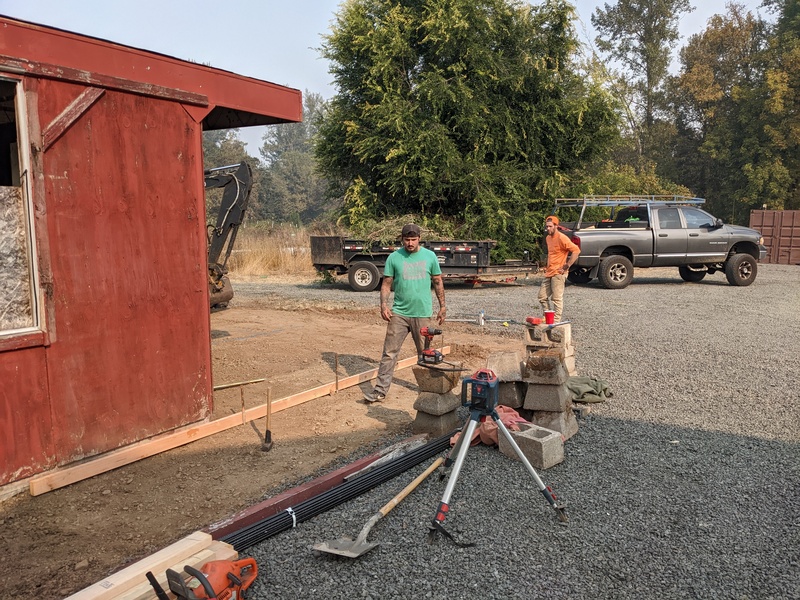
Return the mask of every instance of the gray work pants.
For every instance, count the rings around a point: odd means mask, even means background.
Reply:
[[[388,322],[382,355],[378,371],[377,379],[373,391],[373,396],[386,395],[391,384],[394,370],[397,362],[399,353],[407,336],[410,332],[416,346],[417,356],[424,350],[424,341],[420,333],[421,327],[431,326],[431,318],[406,317],[394,314]]]

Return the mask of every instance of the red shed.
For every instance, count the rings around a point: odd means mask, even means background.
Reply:
[[[0,16],[0,266],[3,276],[0,297],[0,485],[118,447],[208,417],[212,407],[209,304],[207,280],[202,130],[301,121],[302,103],[300,91],[146,51]]]

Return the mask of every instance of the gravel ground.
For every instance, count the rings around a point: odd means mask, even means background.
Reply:
[[[446,485],[433,475],[372,529],[368,539],[382,544],[357,560],[311,554],[310,545],[345,535],[355,537],[372,514],[427,466],[423,466],[248,550],[263,569],[250,598],[741,598],[800,598],[800,396],[796,377],[800,370],[800,266],[762,265],[755,285],[744,288],[731,287],[719,273],[697,284],[682,283],[675,269],[639,270],[632,286],[615,292],[592,285],[567,287],[564,318],[572,320],[578,372],[607,380],[615,396],[580,421],[580,432],[565,444],[566,461],[539,474],[568,505],[569,525],[561,525],[522,465],[485,446],[471,447],[451,499],[451,511],[445,525],[457,539],[477,544],[463,549],[444,539],[429,543],[427,531]],[[478,312],[518,322],[536,310],[537,277],[517,285],[469,289],[456,285],[446,287],[450,317],[474,317]],[[239,297],[266,294],[305,305],[319,302],[344,308],[377,307],[377,293],[354,293],[342,285],[236,284]],[[522,349],[522,328],[514,323],[484,326],[487,335],[508,336],[510,350]],[[457,341],[458,328],[478,325],[452,326],[449,341]]]

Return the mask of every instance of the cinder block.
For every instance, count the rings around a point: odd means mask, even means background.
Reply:
[[[439,394],[428,392],[420,392],[418,397],[413,406],[415,410],[423,412],[433,416],[440,416],[453,411],[461,406],[461,398],[452,393]]]
[[[564,357],[573,356],[575,355],[575,350],[574,345],[570,345],[562,347],[554,345],[555,344],[545,342],[543,343],[534,342],[526,344],[526,355],[545,349],[558,350],[563,352]],[[523,377],[524,375],[524,364],[523,366]]]
[[[565,347],[572,344],[572,339],[571,324],[567,323],[556,327],[545,325],[526,326],[525,330],[525,343],[534,345],[541,344],[546,344],[550,346]]]
[[[418,411],[412,425],[412,431],[416,434],[427,433],[438,437],[454,431],[459,428],[461,424],[455,410],[439,416],[434,416],[424,412]]]
[[[571,408],[565,412],[534,411],[532,421],[536,425],[559,432],[565,441],[578,432],[578,424],[576,418]]]
[[[522,381],[522,366],[523,362],[519,352],[497,352],[490,355],[487,360],[487,368],[495,373],[499,382],[513,382]]]
[[[460,372],[456,370],[444,370],[419,366],[413,366],[412,371],[416,379],[418,387],[421,392],[428,392],[442,394],[449,392],[458,384],[459,380]],[[453,363],[455,369],[461,368],[461,363]]]
[[[500,382],[498,385],[498,404],[508,406],[515,409],[523,406],[525,395],[525,390],[528,384],[521,382]]]
[[[524,402],[524,408],[534,410],[554,412],[562,412],[570,409],[572,394],[566,384],[554,385],[529,383]]]
[[[512,437],[533,467],[538,470],[544,470],[560,463],[564,460],[564,444],[561,433],[531,424],[519,423],[520,431],[509,431]],[[517,454],[501,432],[498,436],[498,445],[500,452],[516,460],[520,460]]]
[[[563,349],[554,348],[552,349],[543,349],[528,354],[523,375],[523,380],[529,383],[556,385],[561,385],[567,381],[568,375],[566,367],[564,363]]]
[[[565,356],[564,359],[564,364],[567,371],[568,376],[572,377],[578,375],[576,368],[575,362],[575,358],[574,353],[573,355]]]

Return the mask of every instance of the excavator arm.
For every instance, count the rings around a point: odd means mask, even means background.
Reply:
[[[248,163],[243,163],[210,169],[204,172],[206,190],[219,188],[223,190],[222,198],[215,225],[207,224],[209,290],[211,307],[224,307],[233,298],[233,290],[227,275],[227,262],[231,254],[236,237],[246,211],[252,186],[252,172]]]

